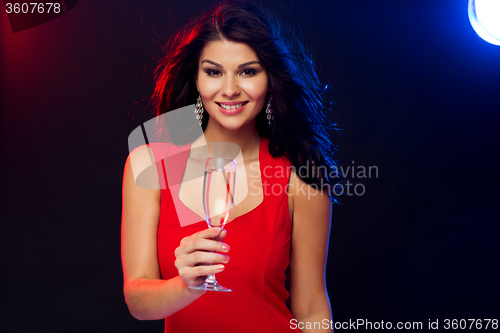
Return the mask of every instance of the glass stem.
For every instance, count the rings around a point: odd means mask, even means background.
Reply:
[[[205,279],[205,283],[213,284],[217,284],[216,277],[215,279],[215,274],[211,274]],[[219,234],[212,240],[218,241],[219,236],[222,231],[222,230],[219,226]],[[211,251],[211,253],[215,253],[215,251]],[[211,266],[214,264],[210,264]]]

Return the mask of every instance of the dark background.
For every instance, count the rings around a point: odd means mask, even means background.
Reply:
[[[335,206],[327,276],[334,320],[365,319],[373,321],[423,321],[441,319],[500,318],[499,220],[496,205],[499,198],[498,159],[500,112],[500,47],[486,43],[475,34],[467,18],[467,1],[446,0],[418,1],[345,1],[311,2],[303,0],[271,2],[288,23],[304,32],[306,42],[315,47],[318,74],[333,87],[334,111],[343,133],[333,139],[340,145],[344,165],[378,166],[378,177],[352,179],[365,186],[365,195],[345,197],[343,206]],[[0,243],[1,253],[0,332],[163,332],[163,321],[139,322],[129,314],[123,298],[120,253],[121,179],[127,152],[128,133],[152,116],[145,100],[153,89],[151,77],[159,42],[196,15],[210,8],[212,2],[188,0],[178,1],[82,0],[73,10],[51,22],[13,34],[5,12],[0,13],[1,53],[1,179]]]

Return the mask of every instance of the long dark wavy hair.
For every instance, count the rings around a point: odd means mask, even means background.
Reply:
[[[265,112],[266,104],[257,117],[257,130],[259,135],[270,139],[269,152],[273,157],[286,156],[295,169],[298,176],[304,181],[314,187],[329,191],[331,201],[338,202],[334,186],[342,180],[342,175],[338,172],[335,154],[337,147],[331,143],[328,130],[336,129],[336,125],[326,116],[328,110],[324,96],[326,86],[322,85],[316,73],[314,63],[308,51],[291,28],[283,28],[277,18],[246,1],[233,1],[220,4],[212,10],[186,25],[172,37],[164,46],[165,55],[161,60],[155,72],[156,87],[152,97],[152,103],[158,116],[170,111],[195,103],[198,96],[195,81],[198,70],[199,59],[203,48],[210,42],[224,39],[235,42],[245,43],[255,50],[259,60],[268,73],[270,88],[272,92],[272,110],[274,119],[270,127]],[[207,126],[209,115],[204,111],[202,122],[203,131]],[[305,167],[307,172],[297,172]]]

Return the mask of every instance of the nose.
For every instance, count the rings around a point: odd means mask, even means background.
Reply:
[[[236,96],[240,93],[240,90],[237,79],[231,76],[227,76],[227,78],[225,81],[222,91],[222,95],[229,98]]]

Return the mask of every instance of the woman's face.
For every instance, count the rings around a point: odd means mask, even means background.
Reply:
[[[203,101],[204,107],[212,119],[222,126],[229,129],[236,129],[246,126],[255,125],[256,117],[263,107],[266,101],[266,94],[268,90],[268,74],[260,62],[254,50],[246,44],[224,40],[209,42],[202,51],[199,62],[199,68],[196,80],[197,87]]]

